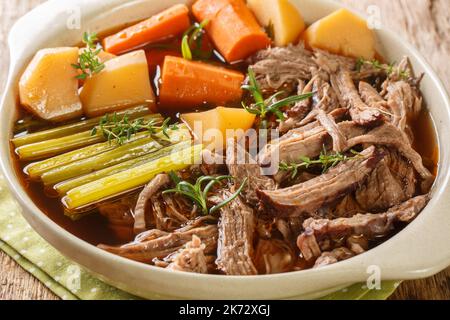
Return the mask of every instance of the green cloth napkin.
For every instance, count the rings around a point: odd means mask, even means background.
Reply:
[[[76,299],[89,300],[118,299],[138,299],[137,297],[106,284],[61,255],[57,250],[52,247],[35,232],[21,215],[21,209],[11,195],[3,179],[0,175],[0,248],[26,270],[38,279],[53,292],[63,299],[76,300]],[[370,290],[362,284],[357,284],[327,296],[321,299],[342,300],[369,299],[383,300],[390,296],[398,286],[398,282],[383,282],[381,290]]]

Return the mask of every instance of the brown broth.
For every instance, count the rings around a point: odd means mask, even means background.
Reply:
[[[432,173],[436,176],[437,174],[439,162],[439,151],[437,142],[435,126],[428,110],[424,107],[421,111],[418,117],[411,124],[412,130],[414,134],[414,138],[413,147],[422,157],[424,165]]]

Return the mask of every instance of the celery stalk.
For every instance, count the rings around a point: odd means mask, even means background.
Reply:
[[[41,179],[45,185],[52,185],[73,178],[109,167],[153,152],[164,147],[161,143],[165,140],[158,140],[158,138],[163,139],[163,134],[158,132],[156,140],[152,135],[120,146],[114,149],[97,155],[92,157],[54,168],[42,175]],[[169,141],[164,141],[168,144],[172,144],[186,139],[190,137],[188,130],[177,130],[172,132],[171,132]]]
[[[74,123],[61,126],[47,130],[37,132],[14,138],[11,140],[15,147],[17,148],[25,145],[48,140],[62,137],[82,132],[86,130],[90,130],[99,124],[101,117],[97,117],[88,119]],[[150,112],[147,106],[140,106],[128,109],[117,112],[117,115],[121,117],[126,114],[130,119],[134,119],[140,117],[147,116]]]
[[[69,191],[62,201],[67,210],[71,210],[78,209],[115,196],[128,190],[132,190],[146,184],[156,175],[163,172],[176,171],[184,169],[195,163],[200,163],[201,157],[202,145],[196,145],[186,149],[177,151],[169,155],[150,162],[89,183],[76,188]]]
[[[37,162],[32,163],[27,166],[24,171],[29,175],[31,179],[35,180],[39,179],[44,173],[54,168],[97,155],[107,151],[112,150],[120,146],[116,141],[107,142],[99,143],[79,149],[66,153],[44,160]],[[132,137],[128,143],[148,136],[148,133],[142,132]]]
[[[186,148],[190,145],[191,141],[186,141],[163,148],[155,152],[133,159],[115,165],[101,170],[59,183],[54,186],[54,188],[60,196],[64,196],[70,190],[93,181],[121,172],[157,159],[170,154],[173,150],[177,149]]]
[[[16,149],[16,153],[22,161],[30,161],[37,160],[54,156],[79,148],[101,142],[106,140],[99,130],[96,135],[92,135],[91,130],[71,135],[34,143],[22,146]],[[150,115],[142,118],[146,120],[155,119],[162,119],[158,113],[157,115]]]

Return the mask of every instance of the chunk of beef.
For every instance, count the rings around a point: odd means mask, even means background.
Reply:
[[[421,111],[422,103],[421,98],[417,96],[411,86],[405,81],[391,82],[387,88],[387,94],[388,104],[392,113],[392,124],[399,128],[402,131],[408,134],[411,142],[413,138],[411,130],[409,126],[409,122],[417,117]]]
[[[322,110],[318,110],[317,119],[323,127],[332,138],[333,142],[333,151],[340,152],[346,149],[346,138],[340,130],[333,117]]]
[[[262,90],[274,91],[280,88],[285,84],[297,84],[299,79],[307,80],[311,79],[311,67],[315,66],[315,62],[312,58],[312,53],[304,48],[303,44],[297,45],[290,45],[286,47],[273,47],[257,52],[249,61],[250,67],[255,73]]]
[[[341,69],[347,70],[349,71],[355,69],[356,65],[356,60],[352,58],[342,56],[333,54],[319,49],[314,49],[314,59],[315,63],[319,66],[319,68],[325,71],[329,74],[337,73]]]
[[[276,188],[274,180],[267,176],[263,175],[260,165],[250,155],[238,141],[234,143],[230,143],[227,149],[227,156],[226,160],[230,175],[234,177],[235,185],[238,189],[247,177],[247,183],[241,194],[247,203],[253,206],[257,206],[259,203],[259,199],[256,194],[256,189],[263,189],[272,190]]]
[[[287,134],[265,146],[261,156],[261,164],[268,165],[277,160],[292,163],[297,163],[301,161],[301,157],[307,157],[314,158],[320,155],[324,148],[324,145],[329,151],[332,140],[329,134],[322,125],[318,126],[311,126],[311,130],[305,131],[302,128],[294,129]],[[354,122],[343,121],[337,124],[337,129],[342,140],[346,141],[349,139],[362,135],[366,132],[366,128],[360,126]]]
[[[396,127],[388,123],[382,124],[382,126],[375,128],[366,134],[349,139],[347,142],[348,148],[360,144],[374,144],[393,148],[399,151],[404,157],[408,159],[422,178],[421,188],[423,193],[428,192],[434,180],[434,176],[429,171],[423,164],[421,156],[412,148],[406,135]]]
[[[331,82],[341,101],[349,109],[350,115],[355,122],[362,125],[377,125],[383,121],[383,114],[378,109],[367,106],[362,100],[354,84],[349,71],[341,69],[338,73],[331,76]]]
[[[324,71],[330,75],[337,73],[341,69],[349,71],[353,80],[357,81],[377,77],[384,76],[385,72],[381,69],[377,68],[370,64],[363,64],[359,70],[356,70],[357,60],[353,58],[346,57],[334,54],[318,49],[314,49],[314,59],[315,63],[319,66],[320,70]]]
[[[355,253],[349,249],[345,247],[340,247],[328,252],[324,252],[317,258],[313,267],[313,268],[317,268],[336,263],[336,262],[348,259],[356,255],[355,254]]]
[[[326,219],[308,219],[303,224],[305,231],[297,238],[297,244],[304,258],[308,260],[319,257],[324,249],[329,250],[334,246],[329,243],[337,243],[339,248],[345,240],[353,236],[362,236],[369,240],[385,236],[392,230],[395,222],[401,222],[408,223],[413,220],[420,211],[424,208],[428,201],[429,195],[423,195],[408,200],[403,203],[388,210],[387,212],[379,214],[358,214],[349,218],[340,218],[332,220]]]
[[[359,84],[359,92],[361,97],[365,104],[371,108],[379,110],[383,113],[386,118],[388,118],[390,114],[390,109],[386,100],[380,95],[376,89],[366,82],[362,81]]]
[[[186,230],[182,230],[169,233],[159,230],[150,230],[153,232],[146,232],[141,237],[137,237],[136,241],[130,243],[122,246],[110,246],[100,244],[98,247],[104,250],[121,256],[133,260],[147,263],[151,263],[156,258],[161,259],[182,248],[187,242],[191,241],[194,235],[200,238],[205,246],[205,253],[210,253],[215,251],[217,246],[217,240],[218,234],[216,225],[210,225]]]
[[[297,216],[305,214],[312,214],[320,208],[346,195],[364,182],[368,176],[382,159],[384,154],[374,147],[370,147],[362,152],[357,158],[341,163],[327,172],[327,173],[305,182],[291,187],[272,191],[262,190],[258,190],[258,194],[263,202],[265,207],[270,210],[273,214],[280,216]]]
[[[309,98],[298,102],[291,108],[286,111],[288,118],[280,123],[279,128],[280,132],[284,133],[295,127],[299,126],[299,123],[307,116],[311,109],[312,105],[312,100],[313,99]],[[305,85],[304,81],[300,81],[297,90],[297,94],[301,95],[304,94],[311,93],[313,90],[313,83],[316,78],[313,78]]]
[[[147,206],[150,200],[160,189],[169,184],[170,180],[169,176],[166,174],[160,174],[155,177],[152,180],[143,190],[140,194],[138,198],[134,212],[134,230],[136,234],[138,234],[146,230],[147,230],[146,217]]]
[[[368,178],[364,185],[357,189],[355,196],[357,202],[362,210],[368,212],[377,212],[384,211],[393,206],[399,204],[412,197],[415,193],[416,181],[414,169],[401,155],[394,151],[390,150],[386,150],[386,156]]]
[[[167,267],[167,269],[179,271],[199,273],[208,273],[208,266],[206,258],[204,252],[205,246],[200,238],[194,235],[193,234],[192,240],[184,245],[184,246],[173,258],[171,263]]]
[[[256,275],[257,271],[252,260],[254,253],[253,243],[255,228],[255,219],[253,210],[242,201],[240,197],[236,198],[220,210],[221,216],[219,222],[219,237],[216,264],[221,271],[228,275]],[[233,194],[224,191],[224,199],[228,198]]]

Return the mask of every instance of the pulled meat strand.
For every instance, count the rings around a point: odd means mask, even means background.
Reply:
[[[324,249],[322,246],[325,245],[325,248],[329,248],[329,241],[333,242],[342,243],[343,239],[347,239],[352,236],[362,236],[370,240],[385,236],[392,230],[395,222],[410,223],[425,206],[429,199],[429,195],[422,195],[408,200],[403,203],[388,210],[387,212],[379,214],[370,214],[372,213],[358,214],[349,218],[340,218],[332,220],[326,219],[318,219],[308,218],[303,224],[305,231],[297,238],[297,245],[305,259],[308,260],[319,257]]]

